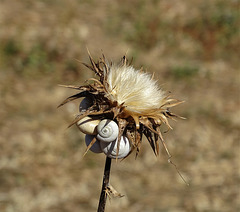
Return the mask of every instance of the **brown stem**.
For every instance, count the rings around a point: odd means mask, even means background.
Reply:
[[[109,181],[111,165],[111,158],[107,157],[106,158],[104,173],[103,179],[102,188],[100,196],[98,208],[97,212],[103,212],[105,211],[105,207],[107,198],[106,190],[108,185],[109,185]]]

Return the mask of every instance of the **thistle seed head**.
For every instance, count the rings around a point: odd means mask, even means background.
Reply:
[[[171,129],[168,119],[183,118],[171,112],[170,113],[170,108],[183,102],[169,97],[158,85],[151,75],[140,70],[135,70],[128,62],[128,61],[124,55],[119,64],[109,63],[104,56],[96,63],[89,53],[91,65],[82,63],[97,75],[98,79],[92,78],[88,80],[88,84],[80,86],[63,86],[66,87],[78,90],[79,92],[63,101],[59,106],[63,105],[70,101],[84,97],[91,103],[88,108],[82,110],[76,118],[70,125],[71,126],[75,124],[80,120],[87,116],[97,120],[109,119],[114,120],[119,127],[118,140],[119,142],[124,134],[129,140],[132,147],[131,154],[135,148],[136,150],[136,156],[138,155],[141,145],[143,135],[146,137],[155,154],[159,155],[159,140],[163,143],[165,149],[170,157],[171,157],[164,141],[159,127],[164,124]],[[86,151],[93,145],[96,139],[91,142]],[[120,143],[118,143],[118,147],[117,154],[118,154]]]

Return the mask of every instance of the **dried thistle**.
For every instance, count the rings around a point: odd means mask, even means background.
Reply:
[[[156,80],[153,79],[153,75],[148,74],[142,70],[135,70],[128,62],[127,58],[124,56],[119,64],[116,64],[108,62],[103,55],[98,62],[95,63],[89,52],[89,54],[91,65],[83,63],[83,64],[95,73],[98,78],[89,78],[87,85],[77,86],[68,85],[63,87],[79,90],[79,93],[69,97],[58,106],[61,106],[76,99],[84,97],[87,99],[87,105],[69,126],[69,127],[80,122],[82,123],[77,125],[84,125],[85,122],[91,122],[85,118],[88,117],[93,121],[106,119],[115,121],[118,125],[117,150],[116,154],[118,159],[121,136],[126,136],[130,142],[131,146],[131,151],[125,157],[132,153],[136,148],[136,157],[137,157],[141,147],[143,135],[146,137],[155,155],[159,155],[159,141],[162,143],[169,157],[171,157],[160,130],[160,125],[165,124],[170,129],[172,129],[167,119],[183,118],[171,112],[169,109],[183,102],[172,98],[159,88]],[[94,136],[92,136],[85,153],[99,140]],[[84,119],[84,123],[80,121]]]
[[[79,93],[69,97],[58,106],[61,106],[76,99],[85,97],[80,104],[80,112],[75,119],[69,126],[76,124],[82,132],[86,134],[85,139],[87,146],[84,156],[88,150],[98,153],[104,152],[107,155],[105,165],[102,187],[98,208],[98,212],[104,212],[106,203],[107,196],[112,195],[118,197],[123,197],[109,183],[111,164],[111,158],[125,158],[129,155],[136,149],[136,158],[138,155],[141,147],[143,135],[146,137],[155,155],[159,155],[159,141],[161,141],[169,157],[169,162],[173,164],[181,177],[185,181],[179,172],[175,164],[170,160],[171,156],[168,150],[160,130],[160,125],[165,124],[170,129],[172,129],[167,119],[183,118],[169,111],[169,109],[183,102],[172,98],[164,92],[158,87],[157,82],[151,75],[140,70],[135,70],[128,62],[124,55],[119,65],[109,63],[103,56],[96,64],[89,53],[91,65],[82,63],[97,75],[99,79],[93,78],[89,79],[87,85],[79,86],[68,85],[63,87],[79,90]]]

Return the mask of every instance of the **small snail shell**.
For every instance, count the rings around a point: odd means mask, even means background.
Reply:
[[[114,141],[110,143],[102,142],[100,142],[100,146],[102,150],[108,157],[113,158],[118,158],[120,159],[126,157],[129,153],[131,149],[130,143],[127,137],[125,136],[121,136],[120,144],[119,148],[118,157],[117,154],[117,139]]]
[[[97,127],[100,121],[100,120],[93,119],[87,116],[77,122],[77,125],[80,131],[86,134],[92,135],[96,135],[97,133]]]
[[[84,98],[81,102],[79,106],[79,111],[81,112],[85,112],[88,108],[92,106],[93,104],[92,100],[88,98]]]
[[[96,141],[91,147],[89,150],[95,153],[102,153],[103,151],[101,150],[100,143],[97,139]],[[85,142],[87,146],[89,145],[94,138],[96,136],[92,135],[86,135],[85,138]]]
[[[111,142],[115,140],[118,136],[119,130],[117,123],[112,120],[108,119],[104,119],[98,124],[97,129],[98,134],[97,135],[97,139],[100,141],[107,142]]]

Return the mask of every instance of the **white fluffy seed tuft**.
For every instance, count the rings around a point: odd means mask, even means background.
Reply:
[[[112,65],[108,73],[107,80],[107,86],[106,86],[108,94],[108,98],[112,101],[116,101],[120,104],[124,103],[128,110],[139,113],[143,113],[150,110],[158,109],[162,105],[165,94],[158,86],[156,80],[152,79],[152,76],[139,70],[135,70],[133,67],[124,65],[122,66]]]

